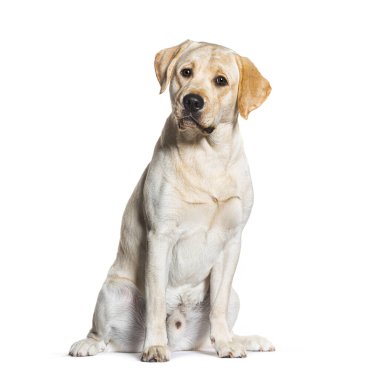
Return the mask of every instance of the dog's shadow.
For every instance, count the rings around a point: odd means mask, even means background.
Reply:
[[[171,357],[176,359],[183,358],[189,355],[205,355],[217,358],[217,356],[215,352],[210,349],[208,350],[199,350],[179,351],[175,351],[171,353]],[[126,356],[130,357],[131,359],[135,359],[140,360],[141,356],[141,353],[135,353],[113,352],[103,352],[98,355],[99,356],[103,356],[107,355],[112,356],[118,356],[122,357],[123,355]],[[73,358],[69,354],[64,352],[63,353],[57,352],[59,353],[54,353],[55,356],[67,358]],[[94,356],[85,356],[91,358]]]

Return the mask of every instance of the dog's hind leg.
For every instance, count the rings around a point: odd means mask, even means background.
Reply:
[[[69,353],[72,356],[92,356],[104,351],[135,352],[141,352],[144,338],[144,299],[136,286],[128,280],[119,278],[108,278],[104,284],[99,294],[93,317],[93,325],[86,338],[75,343],[71,347]]]
[[[248,351],[258,351],[260,352],[275,351],[275,348],[271,342],[265,338],[261,336],[256,335],[248,336],[243,336],[233,335],[232,341],[241,344]]]
[[[209,319],[210,309],[210,303],[209,296],[208,296],[199,304],[189,308],[184,305],[179,305],[177,309],[167,318],[167,326],[169,345],[172,351],[211,349],[210,332],[210,323]],[[236,353],[241,357],[246,356],[246,351],[275,351],[274,347],[267,339],[257,335],[251,336],[239,336],[232,333],[232,345]],[[230,330],[232,330],[238,315],[239,309],[239,298],[236,292],[232,289],[228,305],[227,322]]]

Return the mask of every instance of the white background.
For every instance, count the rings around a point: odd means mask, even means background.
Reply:
[[[368,161],[368,37],[369,31],[365,1],[191,1],[13,1],[0,2],[0,191],[1,371],[7,374],[1,378],[83,379],[178,378],[312,379],[343,378],[367,379],[369,342],[368,316]],[[235,330],[240,334],[258,333],[271,339],[277,348],[275,353],[255,353],[243,360],[220,360],[211,353],[174,353],[170,363],[154,365],[139,362],[137,354],[105,354],[89,358],[73,358],[66,356],[69,346],[88,332],[97,294],[116,253],[122,211],[150,156],[170,108],[168,94],[160,95],[153,67],[154,54],[161,49],[178,44],[187,38],[221,44],[251,58],[273,87],[270,98],[245,121],[240,122],[255,189],[255,206],[244,234],[243,249],[234,284],[241,298],[241,310]]]

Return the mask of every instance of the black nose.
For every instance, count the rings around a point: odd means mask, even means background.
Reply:
[[[188,111],[192,112],[196,112],[202,109],[204,105],[204,101],[202,97],[198,95],[194,94],[187,94],[183,99],[184,108]]]

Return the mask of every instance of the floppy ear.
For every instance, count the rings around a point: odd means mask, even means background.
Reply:
[[[160,94],[164,92],[169,83],[172,76],[172,72],[176,62],[184,50],[190,45],[192,41],[187,40],[182,43],[176,46],[170,48],[164,49],[160,51],[156,54],[154,64],[155,68],[155,72],[158,80],[161,87]]]
[[[252,62],[247,58],[238,56],[237,62],[239,67],[240,74],[240,78],[238,92],[238,107],[240,115],[244,118],[247,119],[249,113],[260,106],[267,98],[271,91],[271,87],[269,83],[260,73]]]

